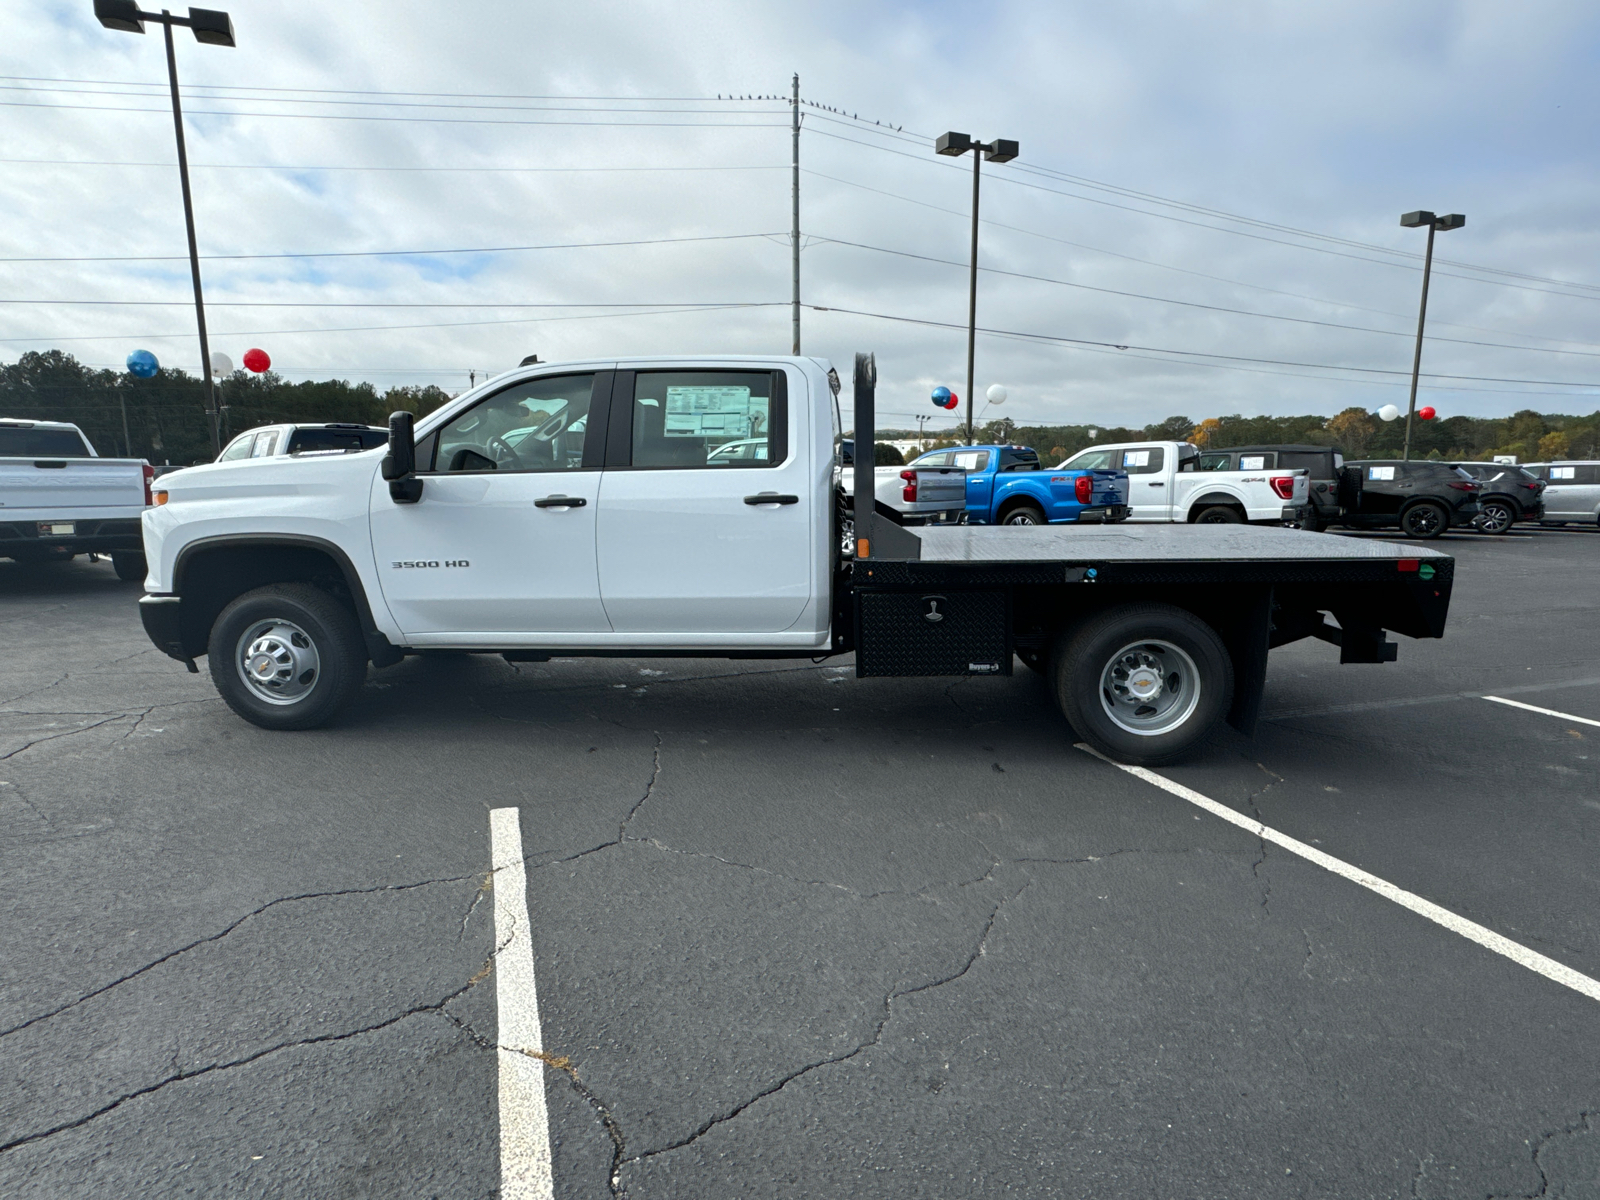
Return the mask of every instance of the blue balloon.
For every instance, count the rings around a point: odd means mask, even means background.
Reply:
[[[937,407],[944,408],[948,407],[948,403],[951,395],[950,388],[941,386],[934,389],[931,396],[932,403]]]
[[[141,378],[152,378],[159,372],[159,364],[156,358],[150,351],[140,349],[133,352],[128,356],[126,363],[128,371],[135,376]]]

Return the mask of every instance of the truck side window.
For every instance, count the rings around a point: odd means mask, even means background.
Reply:
[[[279,435],[274,431],[267,431],[257,435],[249,457],[254,458],[271,456],[274,452],[275,446]]]
[[[985,451],[962,451],[953,453],[951,465],[968,472],[981,472],[987,469],[989,452]]]
[[[1108,450],[1089,450],[1080,453],[1060,465],[1064,468],[1068,468],[1085,470],[1094,469],[1111,469],[1115,452]]]
[[[219,457],[217,461],[231,461],[250,457],[251,449],[256,437],[255,433],[248,433],[239,436],[225,448]]]
[[[1202,472],[1225,471],[1232,469],[1232,455],[1224,452],[1213,452],[1200,455],[1198,462],[1198,470]]]
[[[528,379],[491,395],[438,430],[434,470],[441,473],[501,471],[555,471],[581,468],[594,380],[593,373]]]
[[[776,372],[703,371],[641,371],[636,375],[631,418],[631,466],[635,468],[764,468],[778,465],[787,455],[786,407],[774,384]]]
[[[1164,459],[1163,449],[1159,447],[1142,447],[1121,451],[1119,466],[1130,475],[1138,474],[1157,473],[1162,470]]]

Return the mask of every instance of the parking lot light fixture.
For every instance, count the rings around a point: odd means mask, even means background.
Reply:
[[[969,319],[967,352],[965,440],[968,445],[973,444],[973,406],[975,323],[981,162],[985,160],[1002,164],[1011,161],[1019,155],[1019,143],[1013,140],[997,139],[987,144],[973,139],[968,134],[951,131],[938,136],[935,141],[936,154],[955,157],[972,151],[974,164],[971,237],[971,259],[969,289]]]
[[[176,16],[164,9],[158,13],[141,10],[135,0],[94,0],[94,14],[104,27],[118,31],[144,34],[146,21],[163,25],[182,196],[183,200],[200,346],[201,375],[204,383],[207,413],[210,423],[214,454],[220,454],[221,444],[217,392],[213,381],[203,302],[203,297],[172,30],[174,25],[190,27],[197,41],[205,44],[232,47],[236,45],[230,15],[224,11],[189,8],[187,17]]]
[[[1424,209],[1401,215],[1400,222],[1403,227],[1410,228],[1426,227],[1428,232],[1419,315],[1402,460],[1409,461],[1411,434],[1415,410],[1428,294],[1435,232],[1461,228],[1465,223],[1464,214],[1448,214],[1440,217]]]

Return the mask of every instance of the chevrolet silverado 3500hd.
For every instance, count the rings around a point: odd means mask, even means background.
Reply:
[[[1312,635],[1339,645],[1341,662],[1386,662],[1396,656],[1385,629],[1416,637],[1442,636],[1455,563],[1447,554],[1282,530],[1177,526],[904,527],[862,512],[852,556],[840,547],[845,510],[834,473],[841,418],[828,363],[805,357],[711,357],[536,364],[493,379],[416,423],[404,412],[392,418],[388,450],[295,461],[209,463],[161,477],[143,527],[150,572],[140,610],[153,643],[191,668],[206,653],[215,686],[238,715],[265,728],[321,726],[356,697],[367,671],[431,647],[498,653],[515,662],[574,656],[820,657],[854,651],[857,676],[1010,675],[1015,655],[1043,673],[1076,735],[1120,761],[1158,765],[1184,756],[1224,718],[1248,734],[1257,717],[1269,648]],[[873,430],[875,364],[856,357],[854,428]],[[767,455],[716,455],[721,444],[765,438]],[[857,495],[872,494],[873,464],[863,455],[855,463]]]

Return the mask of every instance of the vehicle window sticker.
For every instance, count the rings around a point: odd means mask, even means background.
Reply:
[[[1265,469],[1265,455],[1247,455],[1240,457],[1238,469],[1242,471],[1247,470],[1260,470]]]
[[[1395,468],[1391,466],[1373,466],[1368,469],[1368,479],[1375,481],[1391,481],[1395,479]]]
[[[1559,479],[1572,480],[1576,478],[1576,467],[1551,466],[1550,471],[1550,478],[1553,480]]]
[[[752,413],[751,394],[748,386],[668,386],[666,396],[666,414],[663,434],[667,437],[716,437],[749,438],[752,433]]]
[[[1151,451],[1147,450],[1131,450],[1123,453],[1123,467],[1144,467],[1149,465]]]

